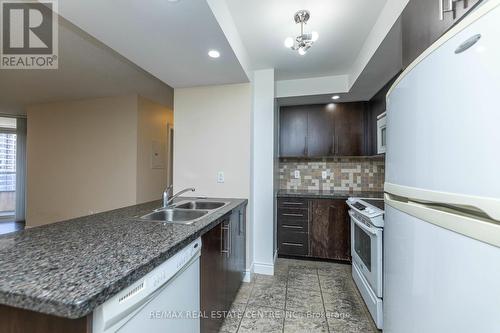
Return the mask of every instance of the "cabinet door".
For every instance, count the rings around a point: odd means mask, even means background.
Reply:
[[[410,0],[407,6],[402,13],[402,28],[403,50],[403,66],[406,67],[443,34],[482,0],[462,0],[454,3],[455,10],[455,16],[452,12],[444,13],[443,20],[440,20],[440,1],[447,4],[449,0]],[[468,4],[466,8],[464,4]]]
[[[308,112],[307,107],[299,106],[292,107],[282,107],[280,110],[280,157],[303,157],[307,155],[307,116]]]
[[[223,311],[227,308],[225,292],[226,277],[225,260],[225,254],[222,253],[223,247],[223,231],[221,223],[205,234],[202,238],[201,267],[201,311],[208,317],[212,311]],[[201,318],[201,332],[208,333],[217,332],[222,324],[223,319],[211,318]]]
[[[241,244],[244,243],[244,237],[242,243],[242,229],[240,217],[240,210],[234,210],[231,214],[229,221],[227,239],[228,268],[226,274],[226,295],[227,299],[226,301],[229,307],[231,306],[242,283],[242,275],[243,271],[241,265],[241,259],[243,255]]]
[[[362,156],[364,152],[364,123],[366,103],[364,102],[357,102],[353,103],[344,103],[336,104],[333,112],[334,116],[334,151],[336,156]]]
[[[242,281],[245,275],[246,265],[246,206],[242,206],[238,211],[238,225],[237,229],[235,246],[238,250],[237,262],[238,271],[240,274],[240,281]]]
[[[330,156],[334,154],[334,129],[333,116],[334,112],[326,107],[321,105],[315,105],[310,107],[308,114],[307,148],[307,155],[310,157],[315,157]]]
[[[351,261],[350,250],[350,225],[348,217],[348,207],[345,200],[321,199],[317,199],[312,201],[312,216],[310,228],[310,254],[312,257]]]

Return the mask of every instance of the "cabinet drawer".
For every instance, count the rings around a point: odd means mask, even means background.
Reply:
[[[282,208],[291,208],[308,209],[309,203],[307,199],[299,198],[281,198],[279,199],[278,200],[278,206]]]
[[[279,208],[278,211],[278,220],[281,221],[307,221],[309,218],[309,210],[307,209],[285,208]]]
[[[308,245],[308,237],[307,233],[303,232],[298,232],[279,229],[279,253],[287,255],[308,255],[309,250]]]
[[[307,233],[309,228],[309,224],[308,220],[292,219],[279,219],[278,222],[278,226],[280,231],[287,232],[303,232]]]

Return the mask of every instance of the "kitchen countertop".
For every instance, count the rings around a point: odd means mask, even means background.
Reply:
[[[202,218],[191,225],[171,224],[144,221],[136,218],[162,206],[160,201],[151,202],[24,230],[0,236],[0,304],[68,318],[79,318],[91,313],[96,307],[148,273],[172,256],[185,246],[214,227],[219,218],[236,208],[248,202],[244,199],[212,199],[215,200],[230,201],[228,205]],[[190,200],[183,197],[177,201]]]
[[[278,197],[286,197],[290,198],[294,197],[301,198],[333,198],[346,199],[349,197],[376,198],[383,198],[384,192],[372,192],[350,191],[338,191],[330,190],[332,191],[316,190],[290,190],[282,189],[278,191]]]

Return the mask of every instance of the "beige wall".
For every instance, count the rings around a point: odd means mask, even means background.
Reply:
[[[155,181],[158,187],[164,186],[164,177],[158,174],[167,171],[148,168],[150,161],[151,138],[159,139],[162,135],[168,109],[163,108],[164,115],[160,115],[161,111],[159,106],[135,95],[127,96],[36,105],[28,108],[27,159],[27,226],[35,226],[104,211],[162,197],[151,183]]]
[[[151,101],[145,98],[139,97],[138,102],[138,125],[137,148],[138,155],[137,158],[137,202],[140,203],[159,199],[163,192],[167,183],[167,124],[173,124],[173,111],[157,103]],[[164,168],[152,168],[151,156],[153,147],[153,141],[157,142],[161,145],[162,159],[164,163]]]
[[[230,85],[175,89],[174,94],[175,126],[174,149],[174,184],[175,190],[193,186],[196,188],[196,195],[215,197],[230,197],[249,198],[250,188],[250,138],[251,104],[251,84],[235,84]],[[223,171],[225,175],[225,183],[217,183],[217,171]]]

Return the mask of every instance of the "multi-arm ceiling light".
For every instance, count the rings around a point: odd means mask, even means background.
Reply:
[[[310,18],[310,13],[306,10],[301,10],[294,14],[294,20],[296,24],[300,24],[300,35],[294,38],[290,37],[286,38],[284,43],[286,48],[290,48],[297,51],[301,55],[305,55],[314,42],[318,39],[319,35],[315,30],[310,33],[304,33],[304,26]]]

